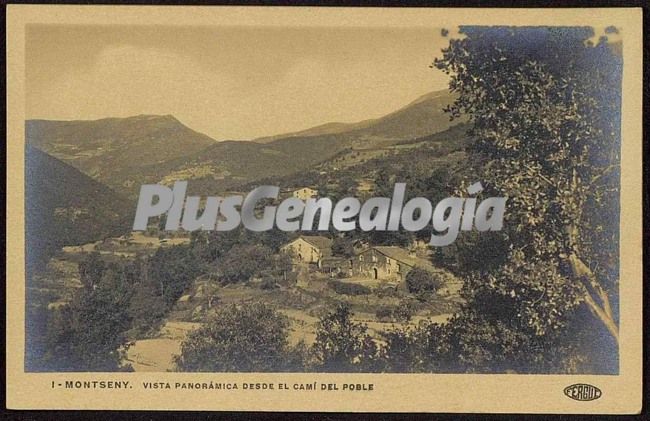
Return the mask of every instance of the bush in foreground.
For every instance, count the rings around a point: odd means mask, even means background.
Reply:
[[[210,321],[200,328],[190,333],[181,346],[181,354],[174,358],[178,371],[207,372],[251,372],[300,370],[300,356],[289,347],[288,338],[289,321],[285,316],[263,303],[254,303],[238,306],[232,305],[221,308]]]

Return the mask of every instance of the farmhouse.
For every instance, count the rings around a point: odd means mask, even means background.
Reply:
[[[321,267],[324,259],[330,259],[332,254],[331,247],[334,240],[321,236],[301,236],[281,247],[282,251],[287,253],[291,256],[294,263],[298,263],[302,262],[315,264],[319,267]]]
[[[425,270],[436,273],[445,271],[434,266],[426,259],[416,256],[416,254],[400,247],[394,246],[375,246],[358,253],[351,261],[352,273],[356,276],[361,276],[373,279],[395,282],[399,282],[404,281],[408,272],[416,266]]]
[[[304,200],[315,197],[318,195],[318,190],[313,189],[309,187],[303,187],[292,191],[292,196],[299,199]]]

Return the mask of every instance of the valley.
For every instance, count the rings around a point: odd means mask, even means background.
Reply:
[[[65,217],[81,235],[61,238],[57,233],[46,255],[49,262],[29,279],[30,311],[36,314],[46,307],[50,313],[66,307],[84,287],[79,267],[93,255],[97,255],[113,278],[127,269],[141,274],[131,286],[129,316],[132,320],[123,363],[138,371],[174,370],[173,356],[179,353],[188,333],[201,327],[225,306],[263,301],[288,319],[290,346],[312,346],[322,317],[342,304],[351,310],[352,321],[366,327],[368,334],[380,343],[393,328],[414,328],[425,322],[444,323],[462,304],[457,287],[450,292],[443,287],[440,294],[419,295],[406,289],[403,276],[398,283],[374,279],[365,272],[347,273],[347,260],[376,245],[407,248],[417,244],[418,238],[385,238],[380,235],[352,233],[347,240],[355,246],[353,253],[324,258],[328,267],[295,259],[285,269],[274,269],[286,253],[280,249],[298,236],[258,238],[245,233],[228,233],[212,238],[203,234],[161,232],[162,222],[153,221],[145,232],[129,232],[140,184],[150,183],[172,184],[178,180],[188,180],[188,195],[210,195],[245,192],[261,184],[281,185],[285,195],[307,185],[321,196],[339,198],[352,194],[360,198],[382,194],[395,182],[407,182],[410,196],[443,194],[451,182],[447,174],[464,171],[467,126],[461,121],[451,123],[441,109],[454,98],[445,92],[432,93],[383,118],[352,124],[328,124],[309,130],[250,141],[217,141],[189,129],[171,116],[139,116],[127,119],[107,119],[88,122],[61,122],[29,121],[26,125],[28,148],[57,162],[102,187],[94,189],[93,201],[123,218],[119,229],[87,230],[87,223],[73,224],[85,211],[76,211],[73,189],[59,193],[57,206],[38,207],[42,221]],[[172,286],[177,268],[163,268],[160,274],[153,265],[170,255],[183,260],[188,252],[197,261],[197,276]],[[41,176],[70,185],[57,166]],[[430,267],[431,253],[423,249],[417,252],[420,263]],[[259,258],[258,267],[245,275],[236,266],[247,266]],[[104,216],[94,224],[103,227],[113,219]],[[38,222],[28,226],[41,227],[51,222]],[[149,277],[159,279],[159,286]]]

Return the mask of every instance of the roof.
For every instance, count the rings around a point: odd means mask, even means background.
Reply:
[[[375,246],[362,252],[363,254],[369,250],[374,249],[380,253],[388,257],[412,267],[416,266],[425,269],[434,271],[438,270],[431,262],[423,258],[411,255],[408,250],[397,246]]]
[[[332,239],[322,236],[310,236],[302,235],[297,238],[289,242],[288,244],[292,243],[298,239],[302,239],[313,246],[319,249],[325,255],[331,254],[331,247],[333,243]]]
[[[333,243],[332,239],[322,236],[301,236],[298,238],[301,238],[307,242],[323,251],[326,250],[330,250]]]

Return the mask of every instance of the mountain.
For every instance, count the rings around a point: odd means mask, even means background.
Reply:
[[[270,144],[262,144],[246,141],[226,141],[217,143],[206,148],[195,154],[154,165],[145,169],[146,176],[142,178],[148,182],[170,185],[176,180],[191,180],[188,187],[189,193],[197,195],[211,195],[238,188],[245,184],[270,177],[287,175],[305,170],[338,153],[349,146],[348,140],[329,136],[322,137],[312,137],[290,142],[279,140]]]
[[[369,119],[355,123],[343,123],[337,122],[327,123],[304,130],[277,135],[258,138],[253,140],[254,142],[261,143],[269,143],[279,139],[295,137],[316,136],[322,135],[335,134],[367,127],[377,121],[377,119]]]
[[[398,110],[382,117],[375,119],[370,119],[355,123],[328,123],[301,131],[255,139],[259,143],[269,143],[281,139],[299,138],[337,134],[351,134],[361,139],[372,139],[376,140],[383,139],[398,140],[412,139],[443,131],[455,124],[449,121],[449,116],[443,112],[444,108],[455,100],[456,96],[447,90],[442,90],[425,94]]]
[[[214,194],[240,187],[258,180],[287,175],[312,169],[319,164],[342,154],[370,156],[387,147],[447,130],[458,122],[451,122],[443,109],[455,99],[448,91],[438,91],[422,96],[399,110],[380,118],[354,123],[330,123],[300,132],[249,141],[228,141],[218,142],[185,126],[172,116],[139,116],[121,119],[114,118],[91,121],[55,121],[31,120],[26,122],[26,135],[28,143],[58,158],[117,191],[132,198],[138,195],[140,185],[152,183],[172,184],[174,180],[190,180],[190,194]]]
[[[25,188],[26,242],[29,246],[26,250],[26,258],[28,271],[40,268],[56,250],[63,246],[82,244],[112,236],[118,236],[130,231],[135,206],[109,188],[85,175],[78,170],[35,148],[27,146],[25,152]]]
[[[357,193],[367,194],[375,190],[377,181],[386,179],[391,176],[396,176],[399,181],[426,185],[432,172],[442,168],[451,173],[460,173],[468,167],[466,149],[470,141],[467,135],[469,124],[465,122],[457,124],[443,131],[411,140],[406,140],[386,146],[361,149],[347,149],[305,170],[278,177],[270,177],[253,184],[266,184],[286,186],[314,185],[325,195],[332,193],[332,185],[335,192],[349,194],[354,187]],[[246,191],[254,186],[251,184],[242,189]],[[412,174],[405,178],[400,178],[406,174]]]
[[[411,140],[446,130],[464,120],[451,121],[448,114],[444,112],[444,108],[455,101],[456,95],[444,90],[429,93],[418,98],[403,108],[378,119],[371,124],[364,128],[356,130],[352,133],[369,138],[379,138],[395,140]]]
[[[134,189],[140,189],[138,183],[143,169],[164,162],[193,154],[215,143],[214,139],[190,129],[172,116],[141,115],[127,118],[109,118],[91,121],[64,121],[30,120],[26,121],[26,139],[27,143],[69,164],[95,179],[99,180],[118,191]]]

